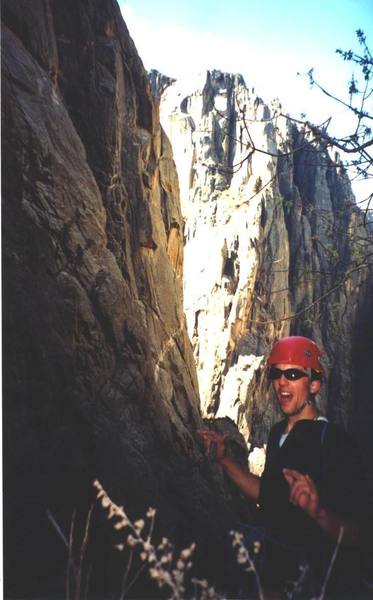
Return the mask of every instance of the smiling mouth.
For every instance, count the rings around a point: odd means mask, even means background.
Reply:
[[[281,404],[285,404],[289,402],[292,398],[292,394],[291,393],[281,392],[283,393],[279,393],[278,397]]]

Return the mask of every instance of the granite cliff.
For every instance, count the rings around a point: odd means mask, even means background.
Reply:
[[[278,100],[267,105],[248,88],[241,76],[212,71],[185,81],[164,80],[153,73],[151,80],[160,97],[161,121],[171,140],[180,181],[185,243],[185,309],[196,360],[203,412],[211,416],[231,416],[250,444],[261,445],[265,442],[269,426],[277,416],[264,376],[265,357],[274,339],[289,334],[309,335],[323,348],[326,380],[319,402],[322,410],[335,420],[349,426],[357,404],[353,373],[358,369],[353,350],[357,324],[361,315],[361,301],[369,290],[369,275],[372,265],[372,238],[356,205],[349,180],[337,155],[333,157],[314,135],[285,118]]]
[[[160,535],[169,535],[177,545],[199,541],[200,559],[206,566],[223,560],[221,538],[233,514],[219,472],[205,462],[195,431],[201,424],[197,379],[191,346],[186,330],[182,295],[183,241],[178,182],[170,144],[161,128],[144,69],[114,0],[6,1],[2,7],[3,85],[3,169],[4,387],[4,529],[5,585],[7,597],[52,597],[63,593],[67,555],[49,514],[67,536],[75,508],[79,512],[75,520],[84,522],[93,495],[92,480],[98,478],[118,504],[123,504],[132,517],[141,517],[149,506],[158,508],[157,529]],[[93,564],[92,589],[110,594],[121,581],[112,577],[104,523],[96,547],[99,557]],[[101,521],[97,510],[92,521]]]
[[[302,132],[271,118],[279,105],[267,106],[247,89],[241,77],[212,72],[197,86],[180,89],[180,83],[154,74],[151,83],[161,101],[161,112],[174,149],[159,123],[159,101],[152,98],[148,78],[114,0],[16,0],[3,0],[2,61],[3,188],[2,192],[4,380],[4,564],[6,597],[60,598],[65,586],[66,551],[49,517],[68,535],[74,511],[77,540],[93,497],[92,480],[98,478],[116,502],[123,504],[132,517],[142,516],[150,505],[158,509],[155,536],[168,535],[178,546],[197,541],[196,572],[223,586],[239,579],[230,563],[225,534],[237,516],[248,518],[250,511],[224,482],[219,468],[205,461],[196,434],[204,416],[231,416],[249,442],[261,446],[276,415],[264,376],[264,357],[274,339],[291,331],[311,334],[324,347],[329,390],[320,402],[330,413],[347,422],[354,407],[358,431],[370,432],[364,403],[368,381],[362,377],[370,345],[371,296],[362,297],[362,291],[371,284],[360,269],[331,292],[339,272],[346,275],[356,248],[339,228],[364,237],[347,178],[320,147],[316,152],[306,138],[296,152]],[[112,556],[113,540],[99,510],[94,510],[87,563],[93,565],[90,592],[105,597],[117,593],[123,566],[119,557]],[[247,156],[247,123],[260,151]],[[133,590],[136,597],[156,597],[156,588]],[[352,389],[360,390],[353,407],[349,395]],[[288,154],[276,159],[279,147],[289,149]],[[201,412],[196,365],[199,374],[202,402]],[[324,294],[311,310],[303,310]],[[180,180],[182,209],[174,156]]]

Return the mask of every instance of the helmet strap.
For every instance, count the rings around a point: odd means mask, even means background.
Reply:
[[[302,412],[307,405],[313,405],[313,402],[311,398],[309,397],[297,410],[291,413],[289,413],[285,416],[290,417],[296,416]]]
[[[301,413],[304,409],[309,403],[309,402],[307,399],[297,410],[291,413],[289,413],[285,416],[290,417],[295,416]]]

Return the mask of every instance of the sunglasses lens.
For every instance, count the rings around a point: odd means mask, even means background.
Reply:
[[[292,381],[297,380],[303,377],[307,376],[307,373],[297,369],[289,369],[284,372],[285,376],[287,379]]]
[[[299,379],[303,377],[308,377],[307,373],[298,369],[290,369],[282,370],[272,366],[268,373],[268,379],[273,380],[279,379],[283,375],[290,381],[294,381]]]
[[[275,380],[280,378],[282,374],[282,371],[279,369],[275,367],[271,366],[268,373],[268,379],[271,380]]]

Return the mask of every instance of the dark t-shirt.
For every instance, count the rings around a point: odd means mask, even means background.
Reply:
[[[285,421],[276,424],[271,430],[268,442],[265,468],[261,480],[259,502],[259,519],[261,524],[265,526],[269,539],[281,554],[281,548],[291,556],[308,561],[321,578],[330,561],[336,543],[301,509],[291,504],[288,499],[289,487],[282,472],[283,468],[294,469],[311,477],[317,486],[320,496],[320,504],[342,517],[350,519],[363,527],[367,518],[367,496],[361,460],[356,445],[340,426],[320,420],[301,420],[296,423],[280,448],[279,441],[285,427]]]

